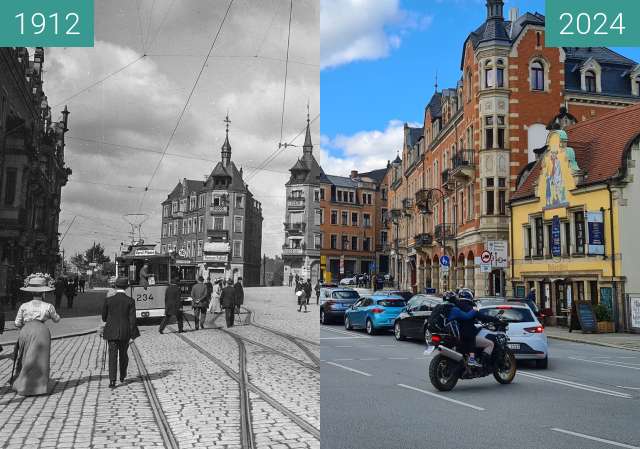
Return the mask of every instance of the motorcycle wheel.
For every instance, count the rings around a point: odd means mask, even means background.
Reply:
[[[457,363],[450,359],[441,355],[436,355],[432,360],[429,366],[429,377],[432,385],[439,391],[451,391],[455,386],[459,378]]]
[[[517,369],[515,355],[510,351],[508,350],[503,353],[503,359],[496,361],[496,366],[493,373],[495,380],[501,384],[508,384],[512,382],[516,374]]]

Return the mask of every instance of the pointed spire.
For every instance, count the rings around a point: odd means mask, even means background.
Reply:
[[[310,129],[309,103],[307,103],[307,122],[305,140],[303,147],[303,155],[310,155],[312,154],[313,146],[311,138]]]
[[[230,162],[231,158],[231,146],[229,142],[229,124],[232,122],[230,121],[228,111],[227,114],[224,121],[223,121],[226,125],[226,133],[225,140],[223,144],[221,149],[222,163],[224,167],[228,166]]]
[[[435,91],[437,94],[438,90],[438,73],[436,69],[435,76]]]

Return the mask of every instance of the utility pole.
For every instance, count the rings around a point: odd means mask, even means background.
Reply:
[[[262,270],[263,274],[262,285],[265,286],[266,286],[266,254],[263,254]]]

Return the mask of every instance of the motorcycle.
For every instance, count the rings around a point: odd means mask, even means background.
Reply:
[[[485,357],[481,365],[477,367],[468,365],[466,355],[457,350],[458,339],[450,334],[432,334],[427,341],[429,345],[425,353],[437,353],[430,362],[429,369],[429,377],[432,385],[440,391],[451,391],[460,379],[471,379],[485,377],[492,374],[499,384],[508,384],[512,382],[516,374],[516,361],[515,356],[508,346],[508,338],[506,334],[508,322],[498,322],[496,323],[482,323],[480,327],[490,332],[484,336],[494,342],[494,348],[490,357]],[[481,350],[476,348],[476,354],[480,354]]]

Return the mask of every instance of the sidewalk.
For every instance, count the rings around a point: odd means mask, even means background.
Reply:
[[[592,334],[583,333],[580,330],[569,333],[567,328],[555,327],[545,327],[545,331],[548,337],[554,339],[595,345],[635,351],[640,352],[640,334],[620,333]]]
[[[52,338],[60,337],[68,335],[81,334],[92,332],[96,330],[102,323],[101,316],[86,316],[82,317],[76,317],[62,318],[59,323],[54,323],[50,320],[45,323],[50,330]],[[0,344],[10,344],[16,341],[18,336],[19,331],[15,326],[13,321],[5,321],[5,333],[0,336]]]

